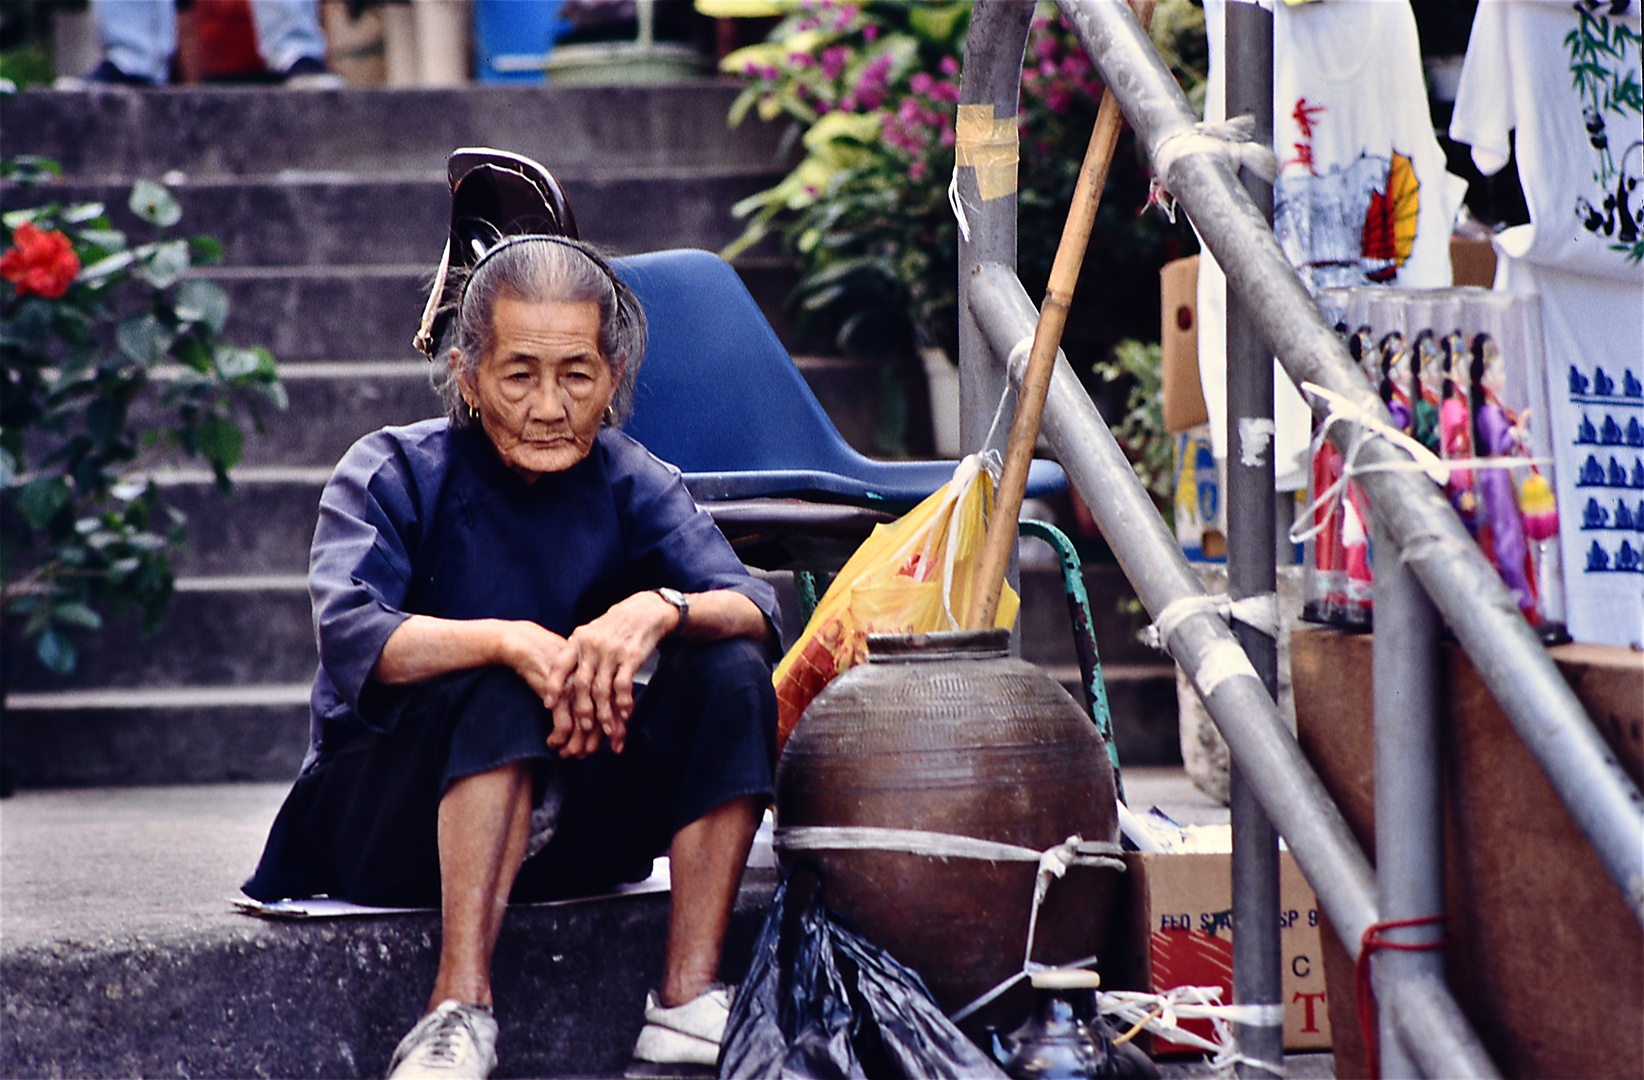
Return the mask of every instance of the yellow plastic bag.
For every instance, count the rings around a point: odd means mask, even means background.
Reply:
[[[958,630],[970,605],[975,564],[981,553],[996,483],[995,467],[984,466],[981,455],[971,455],[962,460],[950,481],[897,521],[876,527],[839,573],[798,640],[779,663],[773,675],[779,707],[779,746],[785,744],[809,703],[827,683],[865,657],[868,633],[913,633]],[[1003,591],[994,625],[1007,628],[1014,624],[1020,600],[1007,584]]]

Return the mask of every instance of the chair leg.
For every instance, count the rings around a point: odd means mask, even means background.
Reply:
[[[1084,584],[1078,554],[1070,539],[1052,524],[1033,520],[1022,520],[1019,524],[1019,535],[1036,537],[1048,543],[1057,553],[1061,566],[1065,594],[1079,663],[1086,706],[1106,743],[1120,801],[1125,801],[1118,754],[1104,681],[1101,671],[1087,591]]]

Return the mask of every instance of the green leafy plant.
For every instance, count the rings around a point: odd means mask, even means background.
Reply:
[[[153,233],[136,245],[112,224],[101,203],[50,203],[0,214],[0,369],[4,380],[0,411],[0,614],[18,620],[39,661],[54,672],[69,672],[78,662],[73,634],[102,627],[105,613],[136,612],[142,634],[154,633],[164,618],[173,589],[172,555],[185,538],[185,521],[164,500],[151,472],[179,455],[204,459],[224,497],[231,492],[229,472],[243,452],[242,412],[261,430],[261,406],[287,406],[274,358],[266,348],[240,348],[221,340],[230,302],[222,286],[189,273],[220,258],[222,246],[210,237],[172,238],[183,209],[164,186],[139,180],[130,193],[129,208]],[[49,160],[22,158],[0,162],[0,177],[22,188],[48,184],[59,172]]]
[[[1174,440],[1166,433],[1163,412],[1161,349],[1158,344],[1126,339],[1115,346],[1108,358],[1092,364],[1093,372],[1105,382],[1127,387],[1124,418],[1112,430],[1115,438],[1125,450],[1135,471],[1169,521],[1174,485]]]
[[[749,219],[745,233],[724,252],[731,258],[776,231],[800,263],[801,279],[793,297],[804,330],[825,319],[837,327],[836,344],[847,351],[906,352],[910,346],[956,353],[957,229],[946,193],[954,162],[954,119],[971,5],[963,0],[845,3],[834,0],[789,0],[776,6],[788,12],[762,43],[730,54],[721,67],[748,83],[730,111],[733,125],[754,111],[767,120],[787,116],[802,129],[803,160],[780,183],[741,202],[735,212]],[[1020,273],[1030,292],[1044,285],[1100,98],[1101,87],[1071,31],[1047,5],[1034,19],[1022,84],[1020,183]],[[1066,341],[1102,353],[1121,336],[1145,332],[1137,312],[1156,322],[1156,267],[1193,247],[1189,230],[1138,214],[1146,201],[1148,172],[1128,139],[1118,154],[1087,259],[1087,272],[1124,274],[1083,304],[1096,318],[1074,318]],[[1198,67],[1180,73],[1190,92],[1202,95],[1203,15],[1185,0],[1165,0],[1155,18],[1172,63]],[[1137,286],[1153,297],[1151,310],[1132,295]]]

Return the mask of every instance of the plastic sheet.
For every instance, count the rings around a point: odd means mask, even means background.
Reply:
[[[863,1078],[868,1077],[1005,1078],[1000,1068],[945,1017],[918,975],[841,923],[825,908],[820,886],[795,919],[790,911],[790,879],[780,884],[756,944],[749,974],[734,1000],[718,1070],[722,1078]]]

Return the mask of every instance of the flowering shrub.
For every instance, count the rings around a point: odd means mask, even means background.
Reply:
[[[962,0],[845,3],[838,0],[787,0],[788,14],[762,43],[728,55],[721,66],[748,83],[730,113],[735,124],[754,108],[767,121],[785,115],[803,127],[804,160],[780,183],[741,202],[735,212],[750,219],[743,235],[725,251],[730,258],[777,230],[800,262],[801,280],[794,296],[804,329],[825,315],[838,327],[837,344],[846,350],[887,353],[934,346],[956,356],[957,228],[945,194],[954,165],[954,119],[960,86],[959,68],[972,5]],[[1083,48],[1048,5],[1034,18],[1022,79],[1019,185],[1020,275],[1031,294],[1043,291],[1102,90]],[[1194,248],[1189,229],[1139,214],[1145,204],[1149,173],[1127,132],[1115,159],[1085,266],[1093,285],[1080,291],[1065,339],[1070,357],[1082,346],[1101,356],[1121,337],[1157,338],[1157,266]],[[1166,27],[1167,60],[1183,68],[1176,40],[1202,41],[1202,15],[1185,0],[1163,0],[1154,27]]]
[[[258,402],[285,408],[285,395],[269,350],[238,348],[217,339],[228,317],[229,300],[222,287],[187,272],[220,256],[220,245],[208,238],[169,239],[164,232],[180,220],[182,208],[162,186],[139,180],[130,195],[130,210],[154,229],[154,239],[130,247],[99,204],[45,205],[0,214],[0,521],[0,615],[19,618],[40,662],[59,673],[73,670],[77,656],[71,632],[101,627],[105,610],[137,610],[142,633],[157,629],[174,588],[170,554],[184,538],[183,519],[166,505],[145,471],[177,451],[209,463],[224,495],[244,444],[238,413],[247,408],[260,428]],[[56,166],[38,159],[0,160],[0,176],[26,188],[49,182]]]

